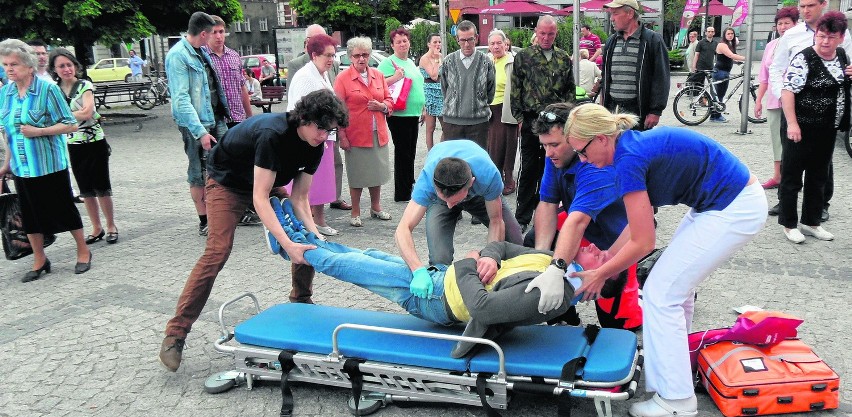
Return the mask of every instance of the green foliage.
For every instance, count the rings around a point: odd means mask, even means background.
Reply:
[[[298,12],[303,23],[316,23],[355,35],[360,34],[367,34],[372,35],[374,31],[374,16],[378,17],[379,22],[392,18],[397,22],[407,22],[416,17],[428,16],[433,13],[431,4],[429,0],[363,0],[359,1],[345,0],[291,0],[290,5]],[[398,25],[392,27],[385,24],[385,34],[388,29],[394,30]],[[382,29],[380,24],[378,29]]]
[[[387,45],[387,52],[390,52],[392,43],[390,37],[390,33],[400,27],[401,23],[396,18],[392,17],[387,17],[384,22],[385,26],[384,39],[385,45]]]
[[[533,29],[524,27],[522,28],[507,28],[503,29],[504,32],[510,40],[512,45],[521,48],[525,48],[531,46],[531,39],[534,32]]]
[[[797,6],[798,6],[798,1],[796,0],[785,0],[783,1],[782,2],[782,7]]]
[[[411,55],[416,58],[420,57],[428,51],[427,38],[431,33],[439,33],[440,25],[434,25],[420,22],[410,30],[411,34]]]

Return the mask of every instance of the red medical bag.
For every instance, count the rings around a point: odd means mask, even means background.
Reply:
[[[839,376],[817,356],[809,346],[797,339],[789,339],[771,345],[759,346],[727,341],[720,342],[701,349],[698,355],[698,370],[701,382],[724,415],[730,417],[802,412],[837,408],[839,401]]]

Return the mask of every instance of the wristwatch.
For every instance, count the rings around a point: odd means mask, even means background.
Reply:
[[[556,267],[561,269],[567,273],[568,265],[565,260],[564,260],[560,258],[555,258],[551,261],[550,265],[556,266]]]

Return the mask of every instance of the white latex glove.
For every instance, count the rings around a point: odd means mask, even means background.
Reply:
[[[541,314],[545,314],[550,311],[558,308],[563,304],[564,295],[563,270],[553,265],[549,265],[545,271],[531,281],[525,289],[525,293],[529,293],[534,288],[538,288],[541,293],[538,310]]]

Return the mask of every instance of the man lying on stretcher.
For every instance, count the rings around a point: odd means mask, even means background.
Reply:
[[[560,307],[545,314],[539,313],[538,308],[540,292],[537,287],[526,293],[527,285],[551,264],[552,252],[533,249],[506,242],[490,242],[478,253],[473,251],[465,258],[450,265],[436,265],[429,267],[429,275],[432,281],[431,291],[424,298],[413,294],[413,274],[402,258],[373,249],[360,250],[324,240],[305,230],[293,214],[288,200],[279,201],[271,197],[271,203],[288,237],[294,242],[317,246],[303,253],[305,260],[319,272],[364,288],[397,304],[414,316],[437,324],[450,325],[467,322],[463,335],[493,339],[515,326],[538,324],[561,315],[582,297],[574,295],[574,289],[581,285],[580,279],[567,277],[571,272],[597,268],[606,261],[606,254],[593,245],[581,249],[566,272],[564,299]],[[496,277],[486,285],[482,283],[477,272],[477,261],[480,257],[493,261],[497,270]],[[458,359],[469,353],[477,344],[459,342],[450,354]],[[290,259],[268,232],[267,241],[272,252]],[[605,288],[604,292],[618,292],[617,288]]]

